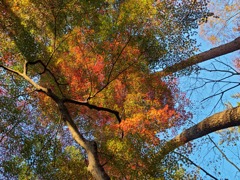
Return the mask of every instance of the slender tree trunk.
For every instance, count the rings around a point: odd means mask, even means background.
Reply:
[[[85,149],[88,157],[88,162],[89,162],[88,166],[88,170],[96,180],[110,180],[110,178],[105,171],[101,164],[100,164],[98,155],[97,150],[97,145],[95,141],[89,141],[85,139],[79,131],[76,125],[73,121],[68,111],[66,106],[61,102],[57,102],[59,107],[59,109],[63,117],[62,117],[64,121],[65,121],[74,140],[81,146]]]
[[[230,42],[219,46],[211,49],[207,51],[200,53],[185,60],[168,67],[162,71],[156,73],[160,76],[163,77],[174,73],[178,71],[182,70],[186,68],[211,59],[214,58],[230,53],[235,51],[240,50],[240,37],[239,37],[234,40]]]

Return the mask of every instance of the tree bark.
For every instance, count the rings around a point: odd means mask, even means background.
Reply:
[[[66,123],[73,138],[77,143],[85,149],[88,157],[88,162],[89,162],[87,170],[89,171],[96,180],[110,180],[110,178],[102,166],[99,161],[97,149],[97,145],[95,141],[89,141],[84,138],[80,133],[77,128],[77,127],[71,118],[69,119],[67,119]],[[70,116],[69,113],[68,116]]]
[[[239,37],[234,40],[230,42],[219,46],[211,49],[207,51],[200,53],[185,60],[175,64],[172,66],[168,67],[162,71],[155,73],[162,77],[172,74],[178,71],[182,70],[186,68],[211,59],[214,58],[230,53],[235,51],[240,50],[240,37]]]
[[[235,126],[239,126],[240,124],[240,108],[239,106],[234,108],[217,113],[205,119],[199,123],[187,129],[180,134],[175,137],[171,140],[167,142],[159,152],[158,154],[159,154],[161,158],[164,158],[164,156],[171,152],[175,149],[183,145],[188,142],[206,135],[219,130]]]
[[[80,132],[79,132],[78,128],[72,119],[69,112],[67,108],[61,100],[57,98],[54,94],[50,92],[50,97],[52,97],[58,105],[60,111],[62,116],[62,118],[66,123],[73,138],[79,145],[85,149],[88,156],[88,162],[89,162],[88,166],[88,170],[96,180],[110,180],[110,178],[100,163],[99,160],[97,149],[97,145],[95,141],[90,141],[84,138]]]

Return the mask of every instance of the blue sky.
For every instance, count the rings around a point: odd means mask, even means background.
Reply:
[[[222,96],[217,96],[211,97],[206,100],[203,100],[207,97],[220,92],[225,89],[229,88],[231,84],[227,86],[225,83],[209,83],[204,86],[200,88],[194,89],[200,86],[207,80],[201,78],[214,79],[220,79],[228,75],[227,73],[217,72],[212,72],[200,71],[199,74],[193,74],[187,77],[182,77],[180,80],[180,84],[182,91],[185,91],[192,102],[192,105],[188,108],[194,115],[192,120],[193,124],[201,121],[205,118],[217,112],[222,111],[226,109],[225,103],[230,102],[234,106],[236,106],[238,100],[231,97],[234,94],[240,92],[240,88],[239,87],[232,89],[228,91]],[[240,179],[240,172],[224,158],[220,152],[208,138],[209,137],[204,137],[194,141],[197,146],[194,151],[190,157],[190,159],[216,177],[220,179]],[[218,146],[227,156],[227,158],[235,164],[240,167],[240,144],[238,140],[228,142],[227,141],[220,145],[222,141],[225,134],[221,135],[218,133],[211,133],[210,136]],[[207,61],[198,65],[201,67],[211,69],[215,68],[220,69],[227,69],[228,67],[223,64],[219,63],[218,61],[226,63],[228,65],[233,65],[232,61],[235,57],[239,56],[239,51],[214,59]],[[197,39],[200,44],[200,52],[208,50],[214,46],[209,42],[202,38],[203,37],[198,36]],[[239,82],[239,76],[230,77],[229,81],[234,81]],[[212,179],[203,172],[200,171],[202,176],[206,179]],[[239,138],[240,133],[236,133],[234,137]],[[234,38],[228,40],[230,41],[234,40]],[[194,165],[190,167],[195,168]]]

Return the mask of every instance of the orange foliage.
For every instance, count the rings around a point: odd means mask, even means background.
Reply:
[[[139,113],[135,115],[135,116],[131,118],[127,118],[120,124],[114,126],[120,127],[126,134],[131,133],[133,134],[138,133],[143,139],[147,139],[148,141],[146,142],[156,144],[159,142],[159,138],[156,135],[159,131],[165,129],[169,127],[169,124],[174,116],[176,117],[176,112],[173,110],[169,110],[168,106],[166,105],[163,109],[159,109],[151,108],[145,113]]]
[[[177,82],[173,79],[171,83],[166,83],[157,76],[151,73],[148,67],[148,62],[143,58],[139,47],[130,43],[125,36],[120,34],[113,40],[105,41],[100,49],[94,42],[88,42],[86,37],[94,34],[94,30],[89,30],[75,29],[73,33],[77,34],[68,40],[69,47],[69,51],[63,53],[56,60],[55,65],[58,71],[68,84],[67,88],[62,89],[63,93],[73,99],[80,101],[88,102],[95,105],[113,109],[119,112],[123,123],[116,125],[116,117],[106,112],[90,110],[86,107],[77,108],[73,105],[68,105],[70,111],[74,117],[80,116],[92,125],[91,126],[97,129],[96,136],[104,138],[102,134],[105,126],[118,131],[111,136],[118,134],[120,128],[126,136],[129,134],[137,134],[150,143],[159,144],[159,139],[156,134],[169,128],[181,125],[184,120],[188,118],[188,114],[184,111],[184,105],[178,107],[176,112],[175,100],[181,96],[178,89],[176,88]],[[181,102],[185,103],[184,97]]]

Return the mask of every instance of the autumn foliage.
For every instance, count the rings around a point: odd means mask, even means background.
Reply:
[[[138,1],[134,0],[124,1],[106,1],[48,0],[40,1],[36,0],[14,1],[4,0],[0,5],[1,39],[1,49],[0,94],[3,99],[1,103],[7,102],[7,99],[12,98],[7,104],[19,113],[24,114],[20,122],[16,121],[12,122],[20,130],[6,131],[2,136],[4,140],[1,147],[7,157],[4,161],[5,176],[20,177],[37,177],[50,178],[39,166],[44,166],[52,176],[67,178],[65,174],[71,175],[71,179],[76,179],[82,176],[87,179],[91,177],[86,167],[92,163],[87,156],[92,151],[98,154],[94,160],[100,163],[106,173],[113,178],[122,179],[161,177],[168,168],[175,173],[178,167],[171,168],[167,163],[174,163],[174,159],[163,165],[155,159],[155,155],[166,140],[176,134],[179,128],[191,117],[191,113],[185,111],[190,102],[179,89],[177,78],[172,76],[165,78],[158,76],[155,72],[182,60],[192,54],[195,41],[189,38],[207,10],[203,2],[192,3],[185,1]],[[20,144],[18,149],[8,149],[7,144],[13,141],[18,138]],[[68,130],[74,127],[73,140],[77,135],[81,138],[82,145],[73,141]],[[6,122],[2,120],[2,126],[6,128],[12,128],[11,124],[6,123],[8,118],[4,116]],[[8,169],[16,164],[21,164],[13,173]],[[10,156],[10,151],[18,154],[19,158]],[[5,79],[12,87],[3,87]],[[89,144],[94,140],[97,152]],[[46,160],[41,160],[40,155]],[[11,136],[12,131],[15,136]]]

